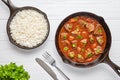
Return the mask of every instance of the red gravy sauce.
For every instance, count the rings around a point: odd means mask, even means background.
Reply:
[[[100,56],[103,52],[105,48],[106,44],[106,34],[102,26],[98,21],[93,18],[85,16],[78,16],[74,17],[68,20],[62,27],[59,33],[59,37],[58,41],[60,50],[61,50],[63,55],[68,59],[69,59],[75,62],[81,63],[85,63],[93,61],[100,57]]]

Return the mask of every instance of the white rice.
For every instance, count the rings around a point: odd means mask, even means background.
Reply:
[[[30,10],[31,9],[27,10],[24,10],[20,11],[16,14],[11,22],[10,27],[10,31],[12,38],[17,42],[15,43],[22,45],[20,46],[30,47],[30,48],[35,46],[40,43],[42,43],[42,42],[45,38],[48,31],[48,24],[46,19],[45,19],[43,14],[41,14],[38,12],[34,10]]]

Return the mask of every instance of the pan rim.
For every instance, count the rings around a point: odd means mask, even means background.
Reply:
[[[14,45],[22,49],[31,50],[29,49],[34,49],[42,45],[47,39],[49,35],[50,31],[50,24],[48,19],[47,14],[40,10],[34,7],[29,6],[25,6],[23,7],[17,8],[14,12],[13,11],[11,15],[10,13],[10,16],[7,22],[7,27],[6,28],[8,37],[10,42]],[[45,37],[42,42],[36,45],[37,46],[29,47],[23,46],[17,43],[16,42],[12,37],[10,31],[10,24],[15,15],[20,11],[22,11],[23,10],[33,10],[38,12],[43,15],[47,22],[47,32]]]
[[[94,66],[104,61],[104,60],[108,55],[111,45],[111,34],[110,30],[103,17],[102,17],[90,12],[77,12],[75,13],[74,13],[70,15],[63,19],[61,23],[59,25],[56,32],[55,39],[55,43],[58,54],[60,55],[64,63],[66,63],[76,67],[84,67],[82,68],[90,67]],[[102,54],[99,58],[91,62],[87,63],[81,63],[73,62],[72,60],[68,59],[64,56],[60,50],[58,42],[58,38],[59,32],[64,24],[66,24],[64,23],[70,19],[71,18],[76,16],[87,16],[93,18],[99,22],[103,27],[106,33],[107,39],[106,46],[103,53]]]

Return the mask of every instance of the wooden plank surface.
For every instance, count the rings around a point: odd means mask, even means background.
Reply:
[[[34,59],[37,57],[39,57],[46,51],[47,51],[56,59],[58,67],[63,70],[65,74],[69,76],[71,80],[114,80],[118,80],[120,79],[116,73],[107,65],[105,64],[101,64],[91,68],[87,68],[83,69],[70,66],[71,65],[64,64],[57,52],[56,49],[54,41],[55,37],[56,29],[57,31],[58,26],[63,19],[69,15],[76,12],[85,11],[94,13],[100,16],[104,17],[104,18],[110,29],[112,34],[112,44],[110,52],[110,57],[113,62],[120,66],[120,34],[120,0],[12,0],[12,1],[15,5],[19,7],[26,6],[33,6],[41,10],[46,13],[49,19],[51,27],[50,26],[51,29],[50,34],[46,42],[40,47],[36,49],[28,51],[22,50],[14,46],[9,42],[6,31],[6,26],[7,20],[9,16],[9,10],[5,4],[0,0],[0,52],[0,64],[5,64],[11,62],[15,62],[19,65],[23,64],[24,65],[26,70],[30,73],[31,77],[30,80],[52,80],[52,78],[36,63]],[[64,80],[58,72],[53,67],[53,69],[57,74],[59,78],[59,80]]]

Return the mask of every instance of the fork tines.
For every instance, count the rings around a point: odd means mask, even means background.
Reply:
[[[45,52],[42,56],[44,57],[47,62],[51,64],[55,61],[51,55],[47,52]]]

